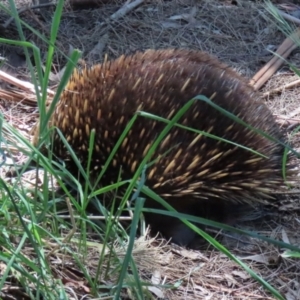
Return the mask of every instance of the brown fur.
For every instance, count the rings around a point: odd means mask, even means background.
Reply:
[[[211,97],[213,102],[236,115],[247,123],[282,141],[283,137],[271,113],[265,105],[256,100],[257,95],[244,79],[231,69],[206,53],[186,50],[149,50],[129,56],[121,56],[117,60],[104,63],[74,74],[62,95],[50,123],[61,130],[83,163],[86,162],[90,131],[96,129],[96,139],[92,166],[99,172],[128,122],[137,110],[141,110],[170,119],[187,101],[200,94]],[[197,134],[177,127],[173,128],[157,149],[151,161],[168,151],[167,155],[160,158],[158,162],[148,168],[146,185],[162,197],[178,211],[223,220],[225,209],[240,203],[252,204],[271,199],[272,190],[283,185],[281,174],[281,162],[283,147],[257,134],[232,120],[202,101],[196,101],[179,122],[186,126],[205,131],[257,151],[268,157],[263,158],[238,147],[202,136],[195,140]],[[116,181],[121,165],[123,170],[122,179],[130,179],[138,167],[148,148],[167,124],[139,117],[115,156],[102,182],[104,184]],[[176,224],[168,218],[149,215],[148,219],[156,229],[173,238],[180,243],[189,243],[190,237],[185,240],[186,234],[185,229],[174,230]],[[68,160],[69,156],[58,136],[55,134],[54,154],[61,158]],[[146,206],[157,207],[154,201],[147,200]],[[38,129],[33,142],[37,143]]]

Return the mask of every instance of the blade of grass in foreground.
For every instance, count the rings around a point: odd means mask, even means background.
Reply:
[[[280,293],[262,278],[253,271],[244,263],[231,253],[228,249],[218,242],[208,234],[204,231],[197,227],[188,220],[190,219],[197,223],[197,217],[190,216],[185,214],[181,214],[176,211],[172,206],[167,203],[160,197],[148,188],[144,187],[145,194],[152,198],[158,198],[163,205],[168,211],[149,209],[148,211],[158,212],[161,214],[169,216],[178,216],[181,221],[187,226],[193,230],[199,235],[201,236],[212,245],[217,249],[223,253],[229,258],[235,262],[243,268],[256,280],[276,297],[277,299],[284,300],[284,299]]]
[[[217,109],[219,109],[228,116],[232,118],[236,118],[236,116],[222,109],[217,107],[211,100],[206,97],[202,96],[198,96],[186,103],[183,107],[172,119],[167,125],[152,145],[149,150],[147,154],[140,165],[133,178],[132,181],[127,190],[124,197],[126,199],[123,201],[127,201],[129,195],[132,190],[132,185],[134,185],[140,175],[142,168],[144,168],[148,160],[155,150],[161,141],[175,124],[177,123],[182,116],[190,107],[194,101],[203,101],[208,103]],[[249,268],[248,266],[238,259],[227,250],[224,246],[217,242],[211,237],[203,231],[199,229],[194,225],[184,219],[181,219],[183,222],[195,231],[209,242],[213,244],[217,249],[221,251],[225,254],[231,259],[237,263],[242,267],[254,278],[259,282],[275,296],[279,299],[283,299],[279,292],[270,285]],[[254,130],[257,130],[241,120],[237,120],[238,122],[243,124],[244,126],[249,127]],[[120,295],[121,285],[119,285],[116,294],[116,299]],[[168,210],[174,211],[174,209],[168,204]],[[123,266],[127,269],[127,264]],[[264,135],[263,131],[258,133],[260,133]]]
[[[136,236],[137,230],[140,214],[145,202],[145,198],[139,198],[139,195],[144,185],[146,177],[145,175],[146,167],[143,171],[141,180],[137,188],[137,190],[133,195],[131,201],[135,201],[134,215],[132,220],[129,238],[129,242],[127,248],[125,257],[123,261],[117,284],[116,290],[114,294],[114,299],[119,299],[121,291],[123,287],[123,283],[127,274],[129,263],[132,269],[136,285],[137,283],[137,291],[136,295],[137,295],[139,299],[144,299],[143,294],[142,288],[135,264],[132,258],[132,252]]]

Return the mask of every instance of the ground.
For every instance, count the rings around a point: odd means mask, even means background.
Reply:
[[[146,1],[122,17],[114,19],[110,18],[126,1],[109,1],[97,8],[73,10],[69,5],[65,5],[61,23],[57,45],[61,52],[56,53],[53,69],[53,90],[57,79],[55,75],[66,63],[62,53],[68,54],[71,48],[81,49],[84,63],[90,65],[102,61],[106,53],[111,59],[123,54],[150,48],[156,49],[173,47],[203,50],[211,53],[249,79],[273,56],[270,51],[275,51],[286,37],[279,29],[277,24],[265,8],[263,1],[170,0],[166,1],[158,0]],[[210,247],[201,252],[184,249],[164,242],[160,243],[142,238],[135,243],[134,255],[141,276],[152,283],[179,284],[177,289],[164,289],[152,287],[151,291],[157,298],[172,299],[275,299],[245,271],[224,255]],[[300,299],[300,261],[282,257],[283,250],[261,241],[251,239],[251,247],[238,248],[231,250],[255,271],[277,289],[287,299]],[[299,207],[300,198],[295,188],[290,195],[283,195],[281,210],[259,223],[259,232],[285,242],[299,245],[300,240]],[[299,88],[295,87],[262,98],[279,120],[287,119],[299,123]],[[37,109],[21,102],[17,103],[6,100],[0,100],[2,113],[7,121],[22,132],[26,138],[30,138],[30,128],[37,118]],[[8,60],[1,69],[21,79],[30,81],[24,58],[20,49],[1,45],[0,54]],[[37,30],[47,36],[49,32],[54,6],[27,10],[20,16]],[[298,76],[286,63],[261,89],[262,94],[296,80]],[[17,39],[17,34],[13,25],[0,29],[0,33],[6,38]],[[47,46],[40,39],[26,31],[26,37],[40,47],[43,56]],[[90,272],[94,272],[93,262],[98,254],[98,248],[88,254],[88,259]],[[287,60],[299,67],[300,52],[297,48]],[[292,136],[289,128],[288,133],[296,150],[299,143],[298,134]],[[0,11],[1,26],[10,18]],[[278,1],[282,7],[296,9],[286,1]],[[18,7],[23,7],[25,0],[16,1]],[[23,160],[16,151],[12,157]],[[8,88],[7,84],[0,83],[4,90]],[[0,176],[5,176],[3,168]]]

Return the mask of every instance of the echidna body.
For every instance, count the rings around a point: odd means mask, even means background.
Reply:
[[[278,140],[284,139],[269,109],[262,103],[256,100],[257,95],[249,85],[234,71],[206,53],[186,50],[150,50],[122,57],[73,74],[51,118],[50,125],[58,127],[64,135],[83,164],[87,161],[91,129],[95,130],[95,147],[93,151],[92,167],[99,173],[128,122],[137,111],[144,111],[168,119],[172,118],[186,102],[198,95],[205,95],[218,105],[237,116],[245,122]],[[158,147],[150,161],[160,158],[147,169],[146,185],[159,195],[180,212],[189,213],[222,221],[219,217],[231,217],[230,208],[240,203],[252,204],[271,199],[272,190],[283,186],[282,173],[282,161],[283,147],[236,122],[202,101],[196,101],[178,123],[199,130],[204,131],[249,148],[263,154],[265,158],[234,145],[218,141],[175,126],[171,130]],[[122,179],[131,179],[152,144],[167,124],[143,117],[138,117],[113,159],[102,181],[102,185],[112,181],[116,182],[122,167]],[[148,219],[152,227],[180,243],[189,243],[192,237],[172,219],[161,216],[150,217]],[[68,162],[70,156],[57,134],[55,134],[53,148],[55,155]],[[146,207],[156,207],[155,202],[150,200],[146,200]],[[34,143],[37,143],[38,131],[36,130]]]

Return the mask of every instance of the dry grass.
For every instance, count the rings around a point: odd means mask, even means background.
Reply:
[[[240,6],[229,5],[230,1],[221,1],[209,0],[205,1],[181,0],[165,1],[157,0],[147,2],[124,17],[114,22],[105,22],[125,1],[112,1],[98,9],[90,10],[73,11],[67,6],[62,18],[58,46],[64,53],[68,54],[70,45],[83,51],[83,57],[87,64],[100,62],[106,52],[111,59],[121,54],[152,48],[180,47],[205,50],[215,55],[250,79],[272,56],[266,49],[274,50],[286,38],[268,18],[268,14],[260,3],[255,4],[247,0],[239,2]],[[154,295],[168,299],[272,299],[260,285],[243,270],[226,257],[212,249],[207,249],[203,252],[186,250],[175,246],[145,238],[141,238],[136,242],[133,254],[142,278],[150,283],[179,284],[179,288],[173,290],[151,289]],[[300,299],[300,262],[281,257],[281,250],[262,242],[251,240],[251,247],[237,247],[233,251],[247,263],[255,271],[281,292],[288,299]],[[275,237],[286,242],[300,245],[299,197],[296,193],[292,201],[287,195],[282,201],[282,211],[265,218],[262,224],[257,224],[257,231],[265,235]],[[37,116],[35,108],[0,100],[0,109],[8,121],[28,136],[28,132]],[[294,89],[270,97],[265,101],[275,114],[288,116],[299,107],[298,89]],[[53,272],[64,278],[69,278],[72,273],[76,282],[84,282],[84,276],[65,266],[73,263],[71,259],[65,256],[63,250],[51,255]],[[25,20],[38,30],[47,35],[51,24],[51,9],[39,12],[44,17],[37,20],[30,11],[24,13]],[[285,65],[263,88],[264,92],[295,80],[297,76]],[[97,266],[98,246],[90,246],[86,261],[90,274],[95,274]],[[21,62],[19,70],[8,65],[4,67],[21,78],[27,78],[26,68]],[[70,287],[79,297],[88,294],[88,288],[82,283]],[[61,54],[57,54],[54,72],[62,67],[65,61]],[[31,34],[27,33],[28,39],[32,39],[42,50],[46,51],[46,45]],[[299,65],[299,50],[295,50],[291,58],[292,62]],[[2,56],[6,57],[12,49],[1,45]],[[115,249],[122,256],[124,252],[117,244]],[[293,139],[296,146],[300,143],[296,134]],[[21,160],[16,152],[14,159]],[[29,255],[34,255],[29,248]],[[300,118],[298,114],[292,117]]]

